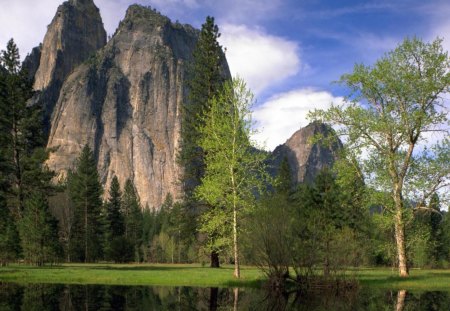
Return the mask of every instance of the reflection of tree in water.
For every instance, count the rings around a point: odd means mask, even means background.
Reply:
[[[399,290],[397,294],[397,301],[395,310],[398,311],[404,311],[405,305],[405,301],[407,293],[407,291],[405,290]]]
[[[341,293],[322,291],[311,292],[307,294],[295,292],[289,294],[280,292],[251,289],[196,288],[182,287],[173,288],[167,287],[122,286],[72,285],[47,285],[37,284],[24,286],[4,283],[0,285],[0,310],[152,310],[247,310],[280,311],[297,310],[320,311],[366,310],[373,311],[384,310],[407,311],[415,310],[424,311],[432,311],[449,310],[450,302],[450,294],[446,292],[430,292],[418,293],[402,291],[387,291],[363,288],[353,292]]]

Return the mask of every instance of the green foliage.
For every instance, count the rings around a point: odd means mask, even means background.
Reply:
[[[292,266],[293,248],[295,240],[293,233],[293,222],[295,221],[292,216],[293,205],[284,194],[273,194],[275,195],[265,196],[258,202],[258,206],[245,223],[246,227],[243,237],[244,252],[250,264],[255,264],[262,269],[269,278],[280,279],[290,274],[288,269]]]
[[[347,136],[346,145],[349,155],[359,163],[364,182],[379,191],[391,194],[392,204],[382,206],[390,211],[395,220],[394,224],[400,274],[406,277],[408,273],[405,240],[405,220],[403,214],[407,205],[405,199],[416,202],[418,208],[425,208],[435,190],[443,186],[450,173],[450,143],[448,136],[427,148],[423,146],[427,144],[426,134],[442,129],[448,120],[447,113],[442,108],[442,95],[450,91],[450,60],[447,53],[443,51],[441,38],[428,44],[414,38],[405,40],[396,49],[388,53],[371,67],[360,64],[355,65],[353,73],[342,75],[340,82],[348,88],[350,94],[343,105],[334,105],[327,111],[317,110],[309,114],[312,119],[319,119],[339,126],[338,134]]]
[[[122,214],[122,195],[119,182],[116,176],[114,176],[111,182],[108,201],[104,204],[103,221],[103,248],[105,259],[113,259],[113,254],[117,253],[113,248],[114,241],[118,238],[123,237],[125,230],[124,218]]]
[[[284,157],[280,165],[280,166],[277,178],[275,182],[275,190],[279,193],[289,194],[292,191],[293,185],[291,170],[287,157]]]
[[[40,107],[36,105],[30,106],[26,102],[32,95],[32,86],[25,71],[21,70],[18,48],[12,39],[8,42],[6,51],[1,51],[0,62],[0,116],[0,127],[1,131],[0,138],[1,144],[0,157],[2,174],[10,186],[8,190],[9,194],[8,204],[14,208],[14,212],[19,218],[24,208],[24,200],[36,191],[47,191],[43,188],[48,188],[49,180],[54,176],[42,166],[49,154],[42,148],[45,143],[42,128],[42,115]]]
[[[83,149],[77,162],[76,170],[73,172],[69,172],[68,179],[68,188],[69,194],[74,206],[74,227],[70,252],[72,260],[88,262],[94,261],[101,257],[101,246],[100,242],[102,237],[100,213],[102,202],[101,198],[103,190],[100,183],[94,156],[87,144]]]
[[[366,244],[368,233],[366,232],[368,215],[362,212],[363,206],[356,205],[357,201],[349,201],[349,191],[355,196],[365,188],[348,190],[342,186],[345,185],[345,176],[336,176],[330,169],[324,169],[316,178],[315,182],[311,184],[301,184],[288,196],[283,190],[267,195],[260,200],[257,209],[251,214],[247,224],[246,237],[246,244],[251,250],[250,254],[251,262],[257,264],[268,276],[273,286],[285,286],[287,278],[301,283],[320,276],[329,277],[344,273],[348,267],[356,266],[366,263],[368,250]],[[358,214],[359,218],[353,216],[354,211]],[[322,269],[322,274],[318,273]]]
[[[236,266],[238,262],[238,249],[237,249],[241,218],[255,206],[255,196],[264,190],[266,174],[264,161],[266,160],[264,154],[256,152],[250,139],[252,132],[251,107],[253,103],[253,96],[242,80],[237,79],[230,82],[225,83],[223,91],[210,100],[210,109],[204,117],[204,125],[199,128],[201,135],[200,146],[205,152],[206,171],[201,184],[196,189],[197,198],[212,206],[201,217],[201,231],[207,234],[208,238],[207,247],[211,250],[223,250],[233,244],[234,249],[234,259]]]
[[[226,61],[221,47],[218,42],[220,35],[218,27],[214,22],[214,18],[208,16],[205,22],[202,26],[198,41],[193,53],[193,58],[188,69],[187,85],[189,90],[188,101],[182,107],[182,116],[181,145],[179,157],[180,164],[184,167],[183,186],[188,198],[191,198],[195,188],[200,182],[204,170],[203,157],[203,153],[199,145],[201,134],[199,130],[204,124],[204,117],[210,109],[209,102],[221,89],[225,79],[223,69]]]
[[[142,261],[143,257],[141,250],[143,239],[143,215],[141,209],[140,201],[133,184],[131,180],[127,180],[124,189],[122,197],[122,207],[121,212],[124,218],[124,234],[125,238],[129,240],[133,248],[133,259],[137,262]]]
[[[20,247],[19,243],[20,241],[18,233],[14,219],[11,214],[1,193],[0,194],[0,265],[2,266],[10,262],[15,260],[18,256],[20,251]]]
[[[12,38],[8,43],[6,50],[1,52],[0,59],[0,202],[0,242],[2,246],[2,262],[11,260],[17,256],[20,241],[16,227],[20,229],[21,242],[25,259],[37,264],[41,264],[45,261],[55,261],[58,255],[56,250],[58,242],[57,235],[52,231],[57,229],[48,211],[46,198],[54,192],[54,187],[50,184],[54,174],[44,164],[48,157],[49,152],[43,148],[45,144],[42,128],[42,115],[40,107],[36,105],[29,106],[28,101],[32,95],[32,86],[27,73],[21,69],[19,51]],[[36,218],[34,223],[30,223],[30,210],[34,211]],[[36,245],[43,239],[48,239],[54,237],[53,241],[46,240],[43,245]],[[27,224],[31,231],[27,232]],[[28,205],[28,212],[24,209]]]
[[[44,194],[36,193],[31,198],[26,201],[23,216],[19,222],[19,231],[21,239],[21,244],[25,260],[36,265],[40,266],[47,262],[58,262],[62,254],[62,249],[59,244],[58,235],[58,229],[57,220],[50,214],[47,200]]]
[[[111,260],[118,263],[122,263],[129,262],[133,261],[135,255],[134,250],[134,246],[132,242],[124,236],[116,236],[111,239],[110,246],[108,257]]]

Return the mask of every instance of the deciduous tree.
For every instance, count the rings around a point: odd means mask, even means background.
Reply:
[[[352,154],[357,155],[366,183],[378,190],[391,195],[391,204],[385,204],[384,208],[391,213],[394,223],[399,273],[403,277],[408,276],[404,215],[409,201],[418,202],[415,208],[426,209],[432,194],[448,185],[448,179],[450,172],[450,143],[445,127],[448,119],[442,96],[450,90],[450,59],[442,47],[442,39],[437,39],[430,43],[425,43],[416,38],[404,40],[396,49],[386,54],[371,67],[360,64],[355,65],[353,72],[342,76],[340,82],[350,90],[349,95],[343,105],[334,105],[326,111],[316,110],[309,115],[313,119],[318,119],[338,126],[338,134],[346,136],[346,147]],[[440,138],[439,132],[447,134]]]
[[[240,277],[239,254],[239,236],[241,219],[244,213],[253,207],[255,200],[255,195],[264,188],[265,154],[256,151],[250,138],[252,132],[251,111],[250,109],[253,103],[253,96],[242,80],[237,79],[224,84],[224,90],[210,100],[210,109],[204,116],[204,126],[199,128],[201,135],[200,146],[205,152],[205,161],[206,167],[205,174],[200,185],[196,189],[196,193],[199,199],[208,203],[212,208],[206,211],[202,216],[202,231],[208,234],[209,248],[214,249],[222,249],[229,246],[233,247],[234,262],[235,268],[234,273],[235,277]]]

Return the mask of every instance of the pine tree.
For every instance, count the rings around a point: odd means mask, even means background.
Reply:
[[[181,148],[179,158],[181,163],[184,168],[183,184],[187,197],[191,198],[194,189],[199,184],[204,170],[203,157],[203,152],[199,146],[200,134],[199,129],[203,124],[204,115],[209,111],[209,100],[219,93],[225,81],[225,76],[223,68],[225,63],[224,55],[221,47],[218,42],[220,35],[218,27],[214,22],[214,17],[207,16],[205,23],[202,26],[198,41],[193,53],[193,59],[188,70],[188,76],[187,83],[189,91],[188,101],[183,107],[183,113],[181,137]]]
[[[26,261],[40,266],[47,262],[56,262],[62,256],[62,249],[58,240],[58,228],[57,221],[50,213],[47,199],[43,193],[35,193],[25,203],[25,209],[22,217],[19,222],[19,231],[21,239],[21,243],[24,257]]]
[[[119,252],[113,247],[119,245],[116,240],[124,236],[125,227],[124,222],[124,218],[122,214],[122,195],[119,182],[116,176],[114,176],[111,183],[109,193],[109,197],[107,201],[104,206],[105,211],[104,214],[104,224],[103,228],[104,242],[104,248],[105,258],[115,260],[113,254],[117,254]]]
[[[20,242],[18,233],[16,225],[14,219],[11,214],[2,193],[0,193],[0,266],[6,265],[8,263],[14,260],[18,257],[20,250]]]
[[[68,188],[70,197],[74,205],[74,225],[72,242],[71,259],[87,262],[93,262],[100,257],[102,252],[100,243],[102,235],[100,223],[102,200],[101,200],[103,189],[100,183],[95,159],[93,153],[87,144],[83,149],[77,163],[75,172],[69,173],[68,180]]]
[[[124,216],[124,220],[125,237],[130,241],[133,246],[133,250],[134,256],[135,261],[141,261],[140,248],[142,243],[143,231],[143,216],[139,199],[134,186],[132,182],[128,179],[125,184],[125,185],[122,197],[122,213]]]
[[[28,78],[27,73],[21,70],[19,52],[12,38],[8,43],[6,51],[2,51],[0,59],[1,63],[0,96],[0,127],[2,134],[0,139],[2,144],[0,150],[3,163],[1,169],[4,175],[7,176],[10,187],[9,205],[13,206],[15,215],[20,218],[23,211],[26,198],[31,196],[33,192],[40,191],[49,194],[52,189],[50,181],[54,175],[43,164],[49,153],[44,149],[45,141],[42,129],[42,116],[41,107],[35,105],[31,106],[26,103],[32,95],[32,84]]]
[[[1,52],[0,59],[0,183],[2,202],[1,220],[6,226],[0,225],[0,235],[6,238],[5,242],[8,246],[8,257],[19,249],[19,239],[14,221],[20,221],[23,215],[27,200],[34,202],[36,194],[47,196],[53,192],[53,187],[50,182],[54,174],[45,167],[44,163],[49,153],[44,147],[45,142],[42,131],[42,115],[40,107],[36,105],[31,106],[26,103],[32,95],[32,86],[27,74],[21,69],[19,51],[12,38],[8,43],[6,50]],[[26,235],[22,232],[22,236]]]
[[[281,162],[276,180],[275,190],[279,193],[285,194],[289,194],[289,193],[292,189],[292,179],[291,170],[287,157],[284,157]]]
[[[7,44],[7,49],[1,52],[0,62],[5,73],[4,80],[4,91],[0,108],[1,110],[1,126],[7,135],[7,140],[2,147],[7,163],[6,170],[11,179],[12,189],[14,192],[14,205],[16,208],[16,212],[20,215],[23,210],[25,197],[23,186],[23,159],[29,150],[27,137],[31,135],[27,127],[30,115],[30,111],[27,107],[26,101],[31,97],[31,85],[21,72],[19,51],[12,38]]]
[[[112,180],[109,192],[109,197],[108,201],[106,205],[107,207],[107,216],[106,214],[107,221],[112,238],[124,235],[124,221],[123,217],[121,213],[122,205],[122,195],[119,182],[115,175]]]
[[[7,204],[6,198],[10,188],[9,177],[10,170],[7,159],[7,148],[9,140],[9,135],[8,128],[5,116],[7,106],[6,105],[7,94],[6,79],[7,71],[0,65],[0,149],[0,265],[4,265],[17,258],[20,247],[18,234],[14,219]]]

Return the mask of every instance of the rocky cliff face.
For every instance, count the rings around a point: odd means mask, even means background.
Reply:
[[[180,194],[180,187],[178,183],[181,171],[176,161],[180,132],[180,108],[186,98],[185,79],[186,62],[190,59],[199,33],[191,27],[171,23],[169,19],[148,8],[134,5],[128,9],[125,18],[108,44],[85,63],[79,66],[65,81],[53,114],[51,131],[49,137],[48,148],[57,147],[57,151],[51,154],[48,164],[50,168],[62,174],[72,167],[85,143],[91,146],[98,160],[98,168],[102,181],[108,189],[112,176],[116,175],[122,186],[128,178],[134,182],[142,202],[153,208],[158,208],[170,192],[176,199]]]
[[[28,75],[31,81],[32,80],[33,80],[40,65],[41,51],[42,46],[41,45],[32,49],[31,53],[28,54],[24,60],[23,65],[22,63],[22,68],[27,70]]]
[[[273,165],[274,169],[273,174],[277,174],[277,169],[284,157],[286,157],[291,169],[293,180],[295,183],[312,182],[319,172],[326,167],[331,167],[337,157],[337,153],[342,147],[342,143],[338,141],[331,144],[312,143],[312,139],[317,135],[327,138],[333,135],[333,130],[328,126],[322,123],[314,122],[297,131],[287,140],[285,144],[278,146],[273,152]]]
[[[106,44],[106,34],[99,11],[92,0],[69,0],[58,7],[56,14],[49,26],[42,45],[39,52],[34,50],[29,60],[29,67],[36,72],[34,76],[34,90],[38,91],[34,101],[43,103],[46,125],[47,126],[55,104],[58,98],[61,86],[68,75],[80,64],[92,55]],[[35,58],[37,53],[39,53],[39,61]]]

